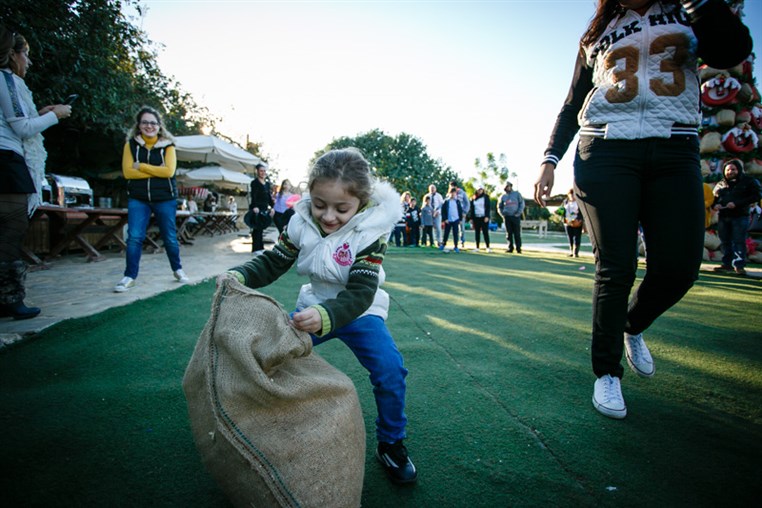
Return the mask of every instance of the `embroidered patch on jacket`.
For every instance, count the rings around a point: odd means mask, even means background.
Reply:
[[[344,266],[350,266],[353,262],[353,256],[349,244],[345,242],[340,246],[336,250],[333,254],[333,258],[339,265]]]

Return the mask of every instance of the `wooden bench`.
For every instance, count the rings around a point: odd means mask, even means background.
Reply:
[[[548,224],[546,220],[521,220],[521,229],[536,229],[539,237],[542,238],[547,236],[547,226]]]

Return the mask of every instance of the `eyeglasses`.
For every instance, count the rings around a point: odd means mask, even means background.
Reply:
[[[159,126],[160,124],[159,122],[151,121],[142,121],[141,120],[140,125],[145,126]]]

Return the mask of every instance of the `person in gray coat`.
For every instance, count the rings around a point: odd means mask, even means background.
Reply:
[[[503,219],[506,231],[506,237],[508,245],[507,252],[511,254],[514,250],[514,244],[517,253],[522,253],[521,248],[522,244],[521,237],[521,217],[525,207],[525,203],[523,198],[519,192],[513,190],[511,182],[506,182],[504,189],[504,193],[500,198],[498,205],[498,212]]]

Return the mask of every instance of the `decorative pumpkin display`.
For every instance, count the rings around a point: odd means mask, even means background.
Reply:
[[[760,100],[759,93],[755,86],[749,83],[743,83],[736,97],[736,101],[743,104],[745,103],[756,102]]]
[[[753,106],[750,111],[750,116],[751,118],[749,123],[758,131],[762,131],[762,106],[758,103]]]
[[[753,76],[755,58],[753,52],[747,59],[731,69],[723,70],[703,65],[699,66],[699,78],[702,84],[700,90],[702,121],[699,131],[700,139],[701,174],[705,182],[712,184],[723,178],[723,168],[727,159],[738,158],[744,162],[745,172],[762,181],[762,147],[759,142],[762,131],[762,100]],[[709,261],[719,261],[722,256],[718,240],[711,224],[705,238],[704,260]],[[736,14],[743,17],[744,0],[724,0]],[[758,262],[762,262],[762,254],[758,251],[753,254],[759,256]],[[749,261],[756,261],[750,256]]]
[[[745,165],[745,172],[750,175],[755,175],[753,176],[762,175],[762,159],[752,159],[747,161]]]
[[[751,114],[749,110],[750,109],[742,109],[742,110],[738,112],[735,116],[735,124],[739,124],[750,123],[751,121]]]
[[[759,141],[758,135],[753,131],[748,123],[734,127],[722,136],[722,145],[725,150],[734,154],[746,153],[756,149]]]
[[[701,101],[707,106],[714,107],[729,104],[733,101],[738,94],[741,88],[741,84],[736,78],[732,77],[726,72],[723,72],[708,80],[701,85]]]
[[[731,127],[741,120],[737,120],[735,111],[728,109],[722,109],[715,114],[715,119],[718,126],[727,127]]]
[[[718,151],[722,148],[722,135],[718,132],[707,132],[701,137],[700,142],[700,154],[710,154],[714,153]]]

